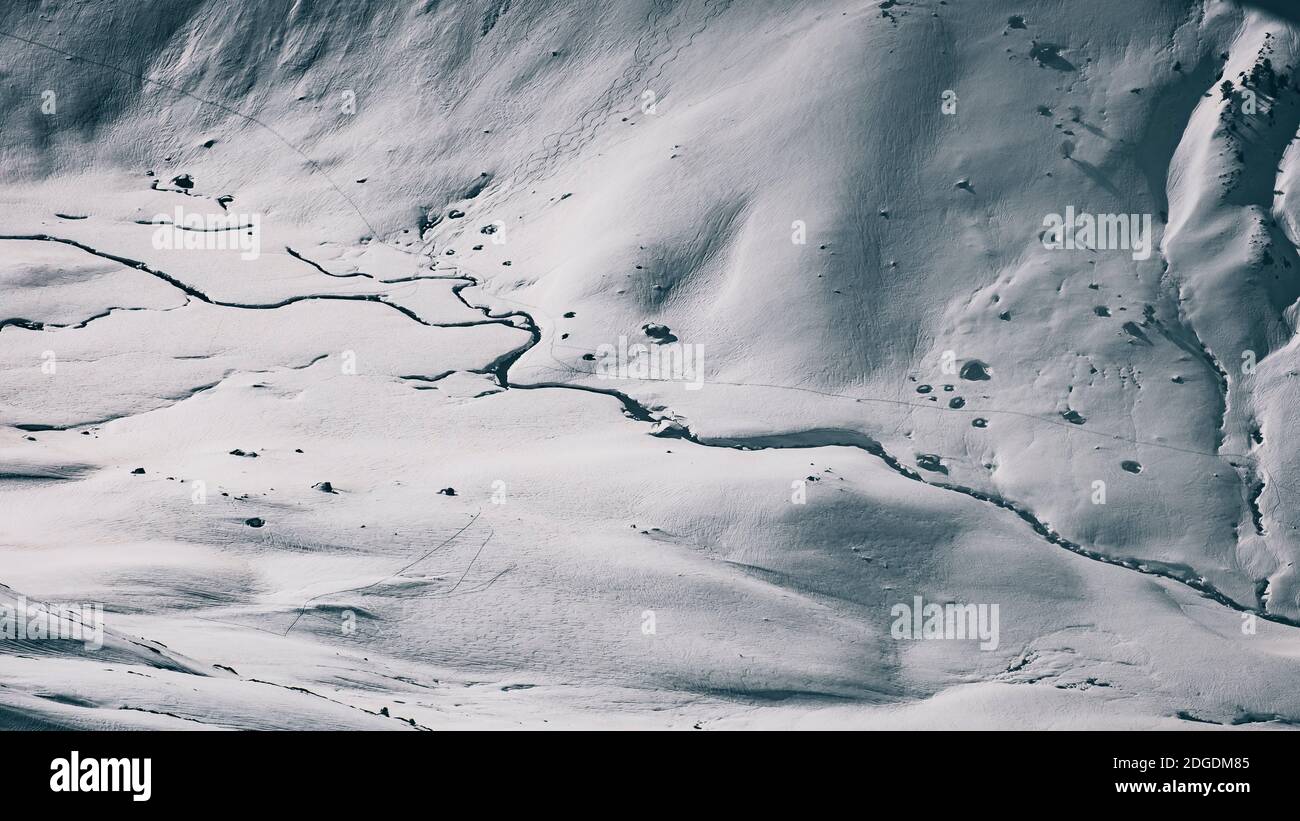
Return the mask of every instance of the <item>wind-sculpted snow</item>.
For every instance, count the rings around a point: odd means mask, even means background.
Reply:
[[[104,3],[0,9],[0,153],[0,726],[9,728],[888,727],[1155,727],[1300,722],[1296,521],[1297,283],[1294,140],[1300,127],[1300,23],[1281,6],[1151,0],[1051,6],[1010,2],[732,2],[330,3],[141,2],[129,27]],[[38,612],[72,632],[41,634]]]

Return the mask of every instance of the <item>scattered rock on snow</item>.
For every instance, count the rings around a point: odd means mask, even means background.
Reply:
[[[679,339],[673,334],[668,326],[656,323],[647,323],[642,326],[642,330],[646,335],[660,344],[676,342]]]
[[[966,362],[962,367],[960,371],[959,376],[963,379],[971,381],[986,381],[991,379],[991,375],[987,364],[979,360],[973,359]]]
[[[941,457],[935,454],[918,454],[916,458],[918,467],[929,471],[947,474],[949,470],[941,463]]]

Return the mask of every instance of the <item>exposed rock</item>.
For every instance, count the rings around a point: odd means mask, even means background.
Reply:
[[[966,362],[962,367],[960,371],[959,376],[963,379],[971,381],[984,381],[992,379],[988,366],[982,361],[973,359]]]

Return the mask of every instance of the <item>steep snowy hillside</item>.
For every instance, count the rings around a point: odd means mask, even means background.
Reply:
[[[1300,507],[1300,453],[1289,437],[1300,402],[1298,342],[1300,15],[1285,3],[1165,0],[754,0],[371,0],[44,1],[0,7],[0,629],[39,602],[100,607],[102,643],[0,632],[0,727],[326,728],[563,727],[1169,727],[1300,722]]]

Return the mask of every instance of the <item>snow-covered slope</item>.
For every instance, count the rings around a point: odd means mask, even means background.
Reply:
[[[1300,453],[1288,440],[1297,413],[1298,164],[1300,20],[1281,3],[1034,0],[789,0],[140,2],[130,7],[94,0],[0,8],[0,593],[17,600],[102,603],[108,637],[103,649],[0,639],[0,727],[432,727],[467,726],[1150,727],[1300,722],[1300,582],[1295,569]],[[900,638],[895,608],[922,602],[998,607],[994,641]],[[1123,215],[1120,247],[1049,248],[1051,215]],[[631,346],[703,367],[672,380],[607,370],[607,353]]]

